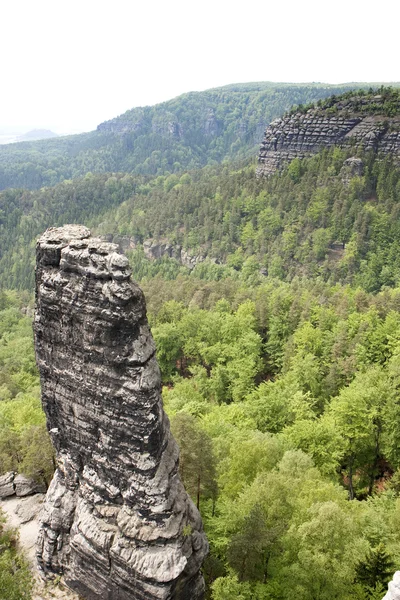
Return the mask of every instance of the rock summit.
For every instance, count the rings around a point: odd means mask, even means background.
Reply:
[[[143,292],[132,280],[127,257],[117,252],[118,246],[92,237],[88,228],[76,225],[48,229],[37,243],[35,334],[35,346],[42,387],[42,403],[46,414],[48,427],[57,455],[57,468],[45,499],[37,550],[39,567],[45,575],[62,573],[68,586],[88,600],[197,600],[203,597],[204,583],[200,568],[208,549],[199,513],[184,489],[178,474],[178,447],[170,432],[169,421],[162,408],[160,371],[155,356],[155,346],[147,322]]]

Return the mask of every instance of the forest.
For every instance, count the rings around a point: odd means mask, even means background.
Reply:
[[[180,273],[205,279],[244,278],[261,282],[266,275],[289,281],[295,276],[322,278],[326,282],[359,285],[368,291],[379,291],[382,287],[397,285],[400,279],[400,237],[399,220],[400,178],[398,166],[389,158],[379,161],[374,153],[356,153],[363,165],[363,175],[353,176],[347,160],[355,151],[332,148],[302,161],[295,159],[282,174],[267,179],[254,177],[254,162],[212,166],[178,175],[170,174],[153,178],[123,174],[88,175],[79,179],[36,191],[10,189],[0,192],[0,277],[4,288],[32,290],[34,277],[34,248],[36,237],[50,225],[56,226],[69,222],[83,222],[99,235],[128,236],[136,247],[129,250],[135,277],[153,276],[162,272],[165,277],[174,277]],[[156,243],[167,242],[203,259],[191,273],[176,259],[165,256],[150,262],[143,251],[143,242]]]
[[[52,186],[66,179],[73,179],[90,173],[121,172],[154,176],[200,168],[206,165],[245,158],[256,155],[264,131],[269,122],[295,105],[303,105],[364,85],[357,84],[338,86],[323,84],[275,84],[269,82],[231,85],[202,92],[192,92],[152,107],[140,107],[131,110],[117,118],[99,125],[96,131],[73,136],[30,142],[25,142],[0,146],[0,189],[13,188],[37,189],[46,186]]]
[[[398,435],[400,371],[400,280],[399,245],[400,167],[391,160],[357,150],[332,148],[307,159],[292,161],[284,171],[268,179],[256,179],[254,160],[243,155],[243,160],[176,172],[151,173],[92,173],[39,190],[11,189],[0,192],[0,474],[11,469],[28,474],[48,486],[54,467],[54,455],[46,437],[32,338],[34,244],[37,236],[48,226],[83,221],[94,233],[127,240],[133,275],[145,292],[148,314],[162,374],[164,404],[181,451],[181,477],[202,515],[211,550],[204,566],[208,600],[332,600],[381,600],[394,571],[400,567],[400,444]],[[29,599],[30,590],[26,567],[16,553],[12,537],[3,542],[0,525],[0,578],[12,572],[19,574],[4,598]],[[167,255],[151,260],[144,250],[144,241],[180,248],[200,259],[192,269]],[[362,162],[362,174],[353,174],[348,158],[355,156]]]

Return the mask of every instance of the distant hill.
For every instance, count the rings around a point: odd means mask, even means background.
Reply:
[[[44,139],[48,139],[52,138],[59,137],[58,135],[50,130],[44,129],[34,129],[17,137],[16,141],[19,142],[30,141],[34,141]]]
[[[345,84],[337,86],[322,84],[283,84],[262,82],[230,85],[201,92],[191,92],[155,106],[135,108],[116,118],[99,125],[96,131],[88,133],[45,140],[25,142],[0,147],[0,189],[11,187],[22,187],[31,189],[54,185],[65,179],[72,179],[89,173],[124,172],[133,174],[160,175],[197,168],[210,164],[256,156],[265,129],[270,122],[295,105],[302,105],[356,88],[368,87],[372,84]]]

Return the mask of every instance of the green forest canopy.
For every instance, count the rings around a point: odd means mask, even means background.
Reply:
[[[96,131],[79,135],[0,146],[0,189],[21,187],[31,189],[54,185],[66,179],[74,179],[88,173],[121,172],[154,176],[200,168],[206,165],[245,158],[256,155],[265,129],[269,122],[294,105],[305,105],[326,97],[360,87],[365,84],[345,84],[338,86],[323,84],[280,84],[265,82],[233,85],[200,92],[192,92],[154,106],[135,108],[112,120],[99,125]]]
[[[95,232],[127,237],[137,245],[129,254],[134,274],[144,289],[164,385],[164,403],[185,461],[181,477],[200,508],[212,550],[204,566],[208,598],[215,600],[288,600],[294,596],[303,600],[381,600],[389,578],[400,563],[400,446],[398,441],[400,352],[400,291],[398,211],[400,196],[400,167],[372,154],[358,154],[363,164],[362,175],[352,176],[346,161],[351,153],[332,148],[304,161],[294,160],[282,174],[257,181],[253,162],[209,166],[182,174],[166,173],[162,175],[93,174],[36,191],[13,189],[0,193],[0,275],[3,289],[0,293],[0,471],[18,470],[47,484],[54,467],[52,450],[45,437],[44,416],[40,408],[38,375],[35,366],[31,328],[34,240],[46,227],[71,221],[88,223]],[[167,242],[206,259],[190,271],[173,258],[146,259],[142,242]],[[9,573],[19,559],[8,542],[0,548],[0,575],[10,584]],[[18,567],[23,587],[12,587],[15,600],[30,597],[22,562]]]
[[[199,502],[212,550],[205,567],[210,593],[214,599],[241,597],[247,598],[292,597],[292,579],[301,598],[314,599],[316,580],[323,598],[370,597],[366,586],[356,578],[360,565],[368,565],[381,543],[389,564],[399,564],[400,552],[397,532],[400,506],[397,385],[400,341],[400,290],[392,288],[374,295],[359,289],[296,278],[290,284],[271,279],[257,286],[229,278],[208,282],[180,276],[174,282],[156,278],[143,283],[148,302],[149,315],[165,384],[164,401],[185,460],[184,484]],[[0,462],[5,470],[36,465],[28,474],[40,478],[43,471],[43,431],[38,445],[24,443],[43,422],[38,399],[29,318],[20,311],[27,300],[10,293],[3,293],[0,320],[2,335],[0,424],[2,428]],[[389,575],[380,573],[374,581],[374,597],[379,597]],[[47,457],[47,471],[53,470],[51,451]],[[196,483],[201,476],[200,493]]]
[[[115,236],[116,240],[126,235],[135,247],[130,256],[135,277],[139,279],[160,273],[169,278],[189,271],[176,260],[166,257],[150,262],[144,256],[142,242],[149,240],[156,244],[167,243],[183,249],[191,256],[206,259],[195,267],[191,275],[206,279],[218,279],[229,276],[261,281],[266,274],[287,281],[296,276],[317,277],[332,283],[338,282],[360,285],[368,291],[378,291],[384,286],[395,287],[400,280],[399,243],[400,169],[388,158],[381,160],[372,153],[357,153],[363,164],[363,175],[352,177],[346,161],[355,151],[332,148],[306,160],[295,159],[284,172],[267,179],[255,179],[253,164],[208,167],[179,176],[169,175],[150,178],[120,174],[87,175],[83,178],[36,191],[10,190],[0,192],[0,276],[3,287],[18,289],[33,289],[34,246],[37,236],[49,226],[73,222],[85,222],[95,233]]]

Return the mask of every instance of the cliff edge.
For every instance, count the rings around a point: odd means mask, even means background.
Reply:
[[[400,89],[385,88],[379,93],[350,92],[341,96],[328,99],[311,108],[292,111],[284,116],[273,121],[266,130],[259,154],[257,174],[267,176],[282,168],[295,158],[304,158],[318,152],[323,148],[334,146],[361,148],[365,151],[371,150],[386,155],[390,155],[400,161]]]
[[[155,348],[146,318],[144,297],[139,287],[131,281],[127,258],[117,252],[117,246],[91,237],[89,230],[81,226],[67,225],[47,230],[37,243],[35,346],[42,387],[42,402],[47,418],[48,427],[57,455],[57,468],[45,501],[37,547],[38,563],[44,574],[63,573],[67,585],[88,600],[196,600],[203,597],[204,584],[200,568],[208,549],[199,513],[185,491],[178,475],[178,448],[170,433],[168,420],[162,408],[160,374],[155,355]]]

